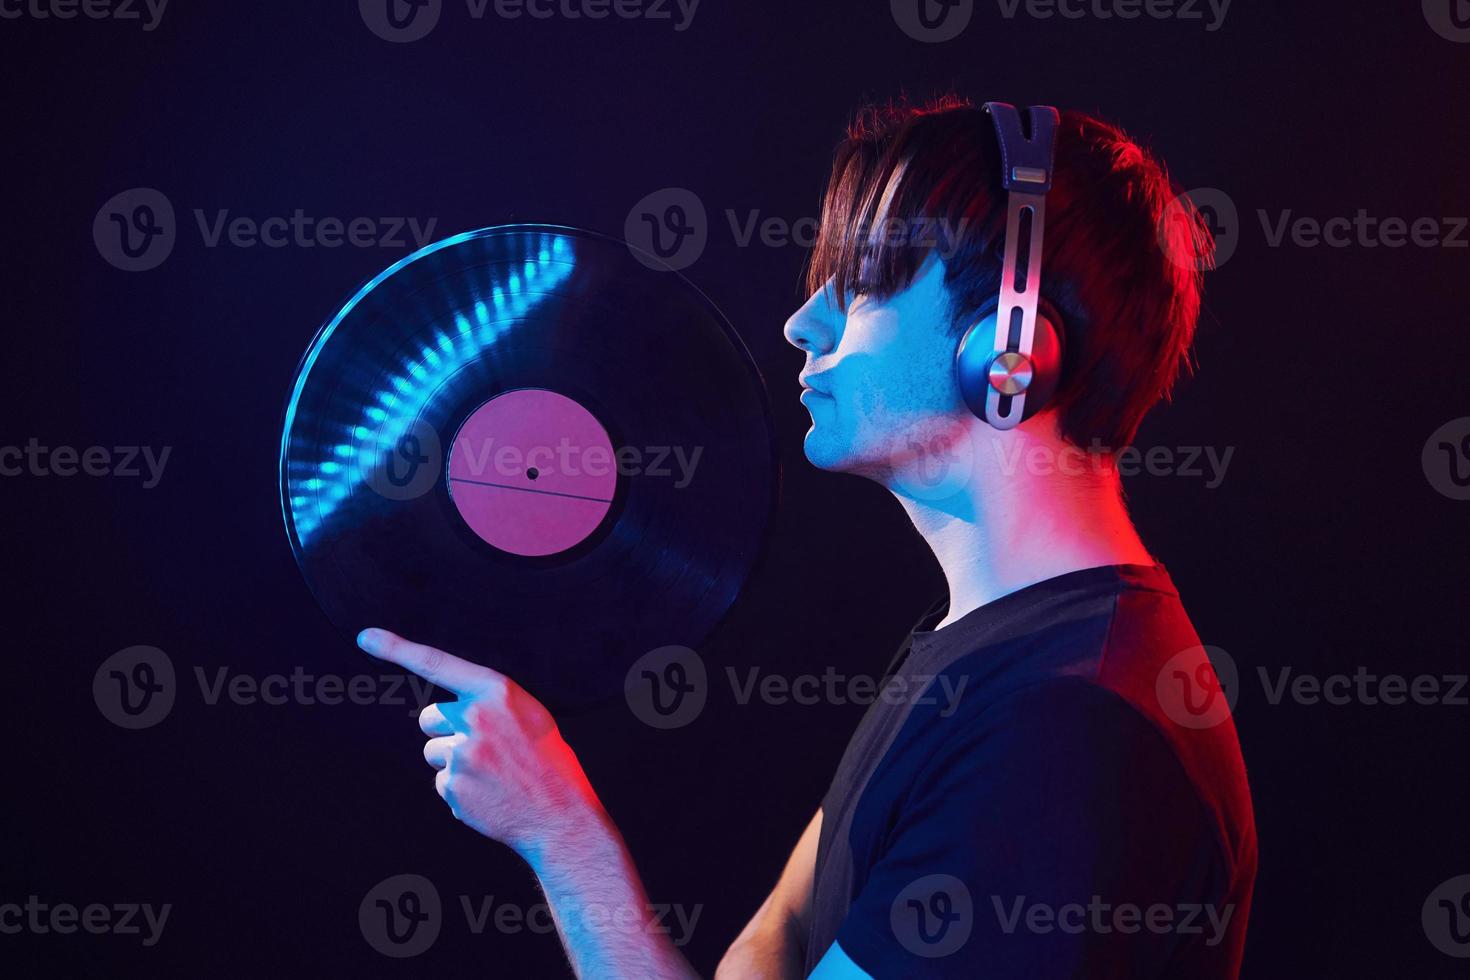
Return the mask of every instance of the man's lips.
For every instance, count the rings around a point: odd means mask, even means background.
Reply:
[[[825,397],[831,397],[830,393],[819,386],[810,383],[810,378],[818,376],[814,374],[810,376],[804,373],[798,376],[798,381],[804,392],[809,391]]]
[[[813,385],[812,380],[818,378],[824,378],[830,372],[807,372],[804,370],[797,377],[797,384],[807,391],[813,391],[820,395],[825,395],[830,399],[833,393],[821,385]]]

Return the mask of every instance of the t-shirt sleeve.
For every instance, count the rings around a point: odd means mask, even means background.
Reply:
[[[910,748],[890,761],[919,769],[907,797],[894,803],[892,825],[838,933],[838,942],[853,961],[876,979],[918,976],[1040,980],[1065,977],[1132,978],[1151,976],[1165,968],[1180,943],[1220,941],[1226,909],[1205,910],[1218,886],[1218,853],[1205,810],[1174,752],[1153,724],[1115,692],[1081,680],[1057,680],[1034,685],[976,712],[908,719],[918,733],[899,733]]]

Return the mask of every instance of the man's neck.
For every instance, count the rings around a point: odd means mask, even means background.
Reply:
[[[1116,471],[1089,466],[1085,475],[1064,475],[1058,467],[994,466],[991,449],[977,447],[975,472],[964,488],[948,500],[930,501],[896,492],[909,517],[936,557],[949,585],[950,609],[940,629],[983,605],[1023,588],[1073,571],[1116,564],[1149,564],[1154,563],[1128,517]],[[1049,447],[1055,454],[1069,447],[1059,441]]]

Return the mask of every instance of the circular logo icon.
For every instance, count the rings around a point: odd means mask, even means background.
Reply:
[[[140,645],[120,650],[104,660],[94,675],[92,688],[95,703],[104,718],[121,728],[135,730],[148,728],[161,722],[170,712],[174,703],[177,689],[173,664],[165,652],[155,647]]]
[[[1442,37],[1455,43],[1470,43],[1470,0],[1421,0],[1425,17],[1431,28]]]
[[[1422,449],[1421,462],[1426,476],[1431,486],[1444,496],[1457,500],[1470,500],[1470,417],[1463,417],[1445,423],[1430,436]]]
[[[898,894],[891,906],[890,924],[896,939],[910,952],[920,957],[935,958],[951,955],[963,947],[970,937],[974,923],[973,901],[968,887],[957,877],[946,874],[931,874],[912,882]]]
[[[389,418],[370,438],[376,438],[377,449],[365,481],[370,488],[387,499],[402,501],[420,497],[436,485],[443,465],[442,445],[436,429],[424,420],[416,418],[405,427],[401,421]]]
[[[438,23],[442,10],[442,0],[359,0],[359,10],[365,24],[378,38],[395,43],[406,43],[419,40],[428,35]]]
[[[624,237],[633,255],[644,265],[659,271],[681,270],[693,264],[702,254],[708,242],[708,219],[703,203],[695,193],[685,188],[664,188],[642,198],[630,211],[625,222]]]
[[[174,210],[170,201],[161,191],[140,186],[115,195],[102,205],[94,219],[93,230],[94,243],[102,257],[114,267],[131,272],[152,270],[166,260],[173,250],[176,238],[176,226]]]
[[[690,648],[681,646],[665,646],[646,653],[635,662],[625,677],[624,692],[630,708],[637,718],[651,727],[664,730],[680,728],[689,724],[701,714],[708,697],[707,671],[699,654]]]
[[[905,427],[888,443],[887,458],[895,487],[912,499],[934,502],[950,498],[968,487],[974,472],[975,458],[974,442],[967,427],[955,419],[931,419]],[[1006,452],[1001,440],[993,440],[998,455]]]
[[[1427,939],[1441,952],[1454,958],[1470,958],[1470,875],[1460,875],[1447,880],[1432,891],[1424,903],[1421,914],[1421,920]]]
[[[1185,192],[1171,200],[1162,213],[1156,230],[1158,241],[1167,258],[1178,267],[1199,271],[1222,268],[1236,252],[1240,237],[1240,225],[1236,206],[1231,196],[1216,188],[1199,188]],[[1202,256],[1198,250],[1196,217],[1209,230],[1215,245],[1213,259]]]
[[[1222,648],[1202,645],[1189,648],[1171,657],[1160,670],[1156,680],[1156,696],[1165,715],[1179,725],[1193,729],[1205,729],[1217,726],[1230,718],[1238,697],[1238,673],[1233,658]]]
[[[415,874],[399,874],[385,879],[370,889],[360,904],[358,918],[360,929],[367,942],[381,954],[395,958],[406,958],[418,955],[430,948],[438,937],[442,924],[441,902],[436,888],[428,878]]]
[[[952,40],[960,35],[968,26],[974,11],[974,0],[890,0],[892,15],[899,28],[912,39],[928,43],[940,43]]]

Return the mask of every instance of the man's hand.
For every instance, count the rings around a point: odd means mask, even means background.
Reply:
[[[539,880],[573,969],[580,978],[637,977],[652,980],[692,980],[696,976],[655,917],[622,840],[592,789],[582,768],[546,708],[508,677],[434,648],[412,643],[385,630],[369,628],[359,635],[358,644],[369,654],[403,667],[458,696],[458,701],[430,705],[420,713],[420,727],[429,737],[423,755],[438,771],[434,784],[456,818],[489,837],[511,846],[529,863]]]
[[[430,704],[419,714],[420,728],[430,738],[424,748],[424,759],[437,770],[435,786],[455,817],[486,836],[507,844],[534,864],[537,855],[607,818],[582,768],[547,709],[510,678],[437,649],[410,642],[384,629],[365,629],[358,637],[359,646],[369,654],[400,666],[458,696],[458,701]]]

